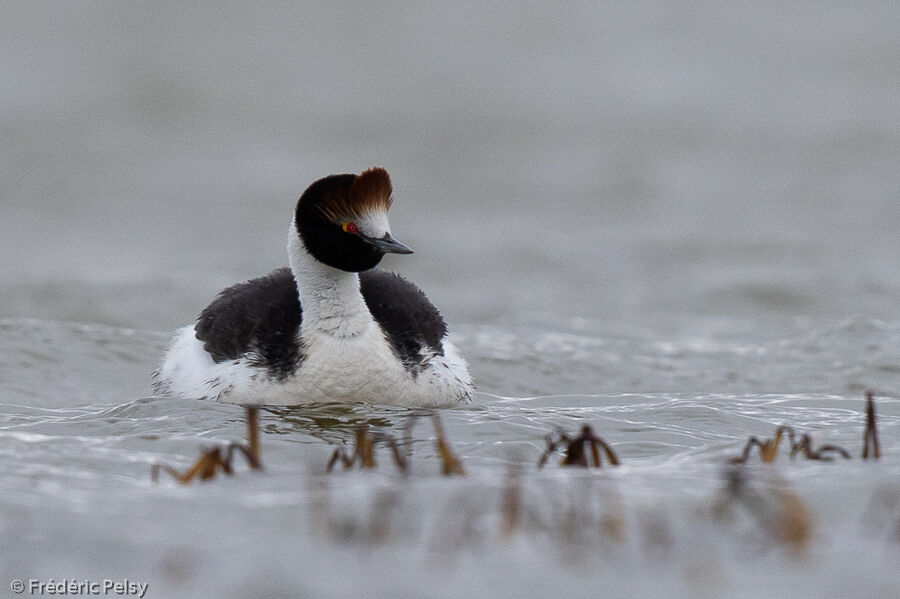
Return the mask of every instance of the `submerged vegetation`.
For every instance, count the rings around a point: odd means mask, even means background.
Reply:
[[[158,481],[160,470],[167,472],[180,483],[187,484],[191,482],[196,478],[202,480],[209,480],[215,477],[219,470],[228,475],[233,475],[232,461],[236,450],[244,456],[249,467],[253,470],[262,470],[260,455],[258,424],[258,408],[254,406],[246,407],[246,414],[248,429],[248,439],[247,443],[232,442],[223,448],[216,446],[202,450],[201,455],[193,465],[182,473],[167,464],[156,463],[151,466],[151,478],[154,482]]]
[[[527,477],[521,462],[510,462],[496,509],[474,506],[463,499],[443,525],[456,529],[453,535],[439,535],[441,543],[465,545],[474,539],[484,540],[486,530],[492,529],[497,540],[509,539],[517,534],[540,533],[558,540],[562,546],[575,547],[603,542],[622,543],[630,530],[648,552],[667,548],[673,543],[675,525],[662,509],[647,509],[628,505],[616,491],[616,479],[603,474],[561,478]],[[749,536],[784,548],[791,554],[802,554],[816,537],[814,511],[777,471],[748,465],[756,448],[762,465],[775,462],[782,442],[786,440],[791,460],[798,456],[827,463],[837,456],[850,461],[850,452],[830,443],[815,447],[810,434],[798,434],[791,425],[780,425],[771,439],[748,438],[741,455],[726,460],[721,490],[700,510],[693,511],[698,522],[707,526],[731,526]],[[438,460],[442,476],[466,475],[465,467],[454,451],[437,412],[420,411],[405,417],[399,438],[384,430],[374,430],[367,424],[354,426],[351,450],[342,444],[334,449],[322,475],[317,477],[310,504],[311,516],[340,538],[380,542],[388,538],[397,525],[393,515],[403,508],[404,486],[377,487],[375,501],[367,517],[334,510],[328,480],[339,463],[344,469],[378,470],[377,449],[383,448],[397,471],[405,480],[410,473],[413,454],[412,427],[419,418],[428,417],[433,425],[434,455]],[[536,463],[540,470],[559,454],[559,466],[592,469],[621,465],[619,454],[586,423],[576,435],[559,429],[545,436],[546,447]],[[250,470],[261,470],[257,408],[247,408],[248,442],[205,449],[195,464],[182,473],[164,464],[153,464],[151,471],[154,482],[162,469],[182,484],[214,478],[218,472],[233,475],[232,459],[236,452],[244,456]],[[881,458],[873,393],[866,393],[866,419],[861,459]],[[895,530],[894,537],[900,542],[900,497],[889,494],[871,505],[868,514],[880,511]],[[636,518],[625,517],[628,508],[639,511]]]
[[[602,467],[601,455],[599,450],[602,449],[610,465],[615,466],[619,465],[618,457],[611,447],[602,439],[596,435],[590,425],[584,425],[579,435],[575,437],[570,437],[564,431],[559,431],[555,434],[547,435],[547,448],[539,460],[538,467],[543,467],[550,456],[560,447],[564,447],[564,456],[560,462],[560,466],[581,466],[586,468],[590,466],[597,468]]]
[[[747,462],[754,447],[758,448],[761,461],[765,463],[771,463],[775,461],[782,439],[786,433],[790,448],[790,458],[793,459],[799,454],[810,460],[832,461],[831,453],[836,453],[849,460],[851,455],[844,449],[834,445],[826,444],[817,449],[813,448],[811,436],[807,434],[801,435],[799,441],[795,440],[796,434],[793,428],[787,425],[782,425],[777,428],[773,438],[760,441],[757,437],[752,436],[748,439],[741,456],[730,459],[730,463],[742,464]]]

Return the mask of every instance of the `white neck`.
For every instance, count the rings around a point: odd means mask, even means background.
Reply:
[[[372,324],[373,320],[361,294],[359,278],[356,273],[343,271],[329,266],[319,261],[306,250],[297,232],[296,226],[292,223],[288,236],[288,248],[289,262],[298,288],[302,309],[302,331],[316,330],[334,337],[350,337],[360,334]]]

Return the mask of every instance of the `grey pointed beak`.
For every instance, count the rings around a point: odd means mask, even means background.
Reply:
[[[358,233],[359,238],[377,248],[381,251],[387,253],[408,254],[412,254],[413,250],[407,246],[393,239],[389,233],[380,238],[369,237]]]

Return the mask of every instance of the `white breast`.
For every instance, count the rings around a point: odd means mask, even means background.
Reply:
[[[185,327],[179,330],[158,374],[158,379],[165,382],[164,394],[177,396],[203,398],[245,405],[269,405],[292,406],[323,402],[361,402],[400,406],[449,407],[471,402],[473,387],[465,363],[449,340],[443,340],[444,355],[424,357],[422,367],[415,376],[404,368],[391,349],[377,325],[373,323],[362,332],[351,337],[337,337],[314,331],[301,334],[304,359],[294,375],[282,380],[271,379],[264,369],[253,365],[249,357],[215,363],[195,337],[193,327]]]

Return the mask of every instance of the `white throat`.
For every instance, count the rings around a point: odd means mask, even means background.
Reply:
[[[307,251],[298,234],[295,223],[291,224],[288,236],[288,248],[289,262],[298,288],[302,309],[301,332],[316,331],[336,337],[351,337],[361,334],[374,322],[361,294],[358,274],[334,268],[319,261]]]

